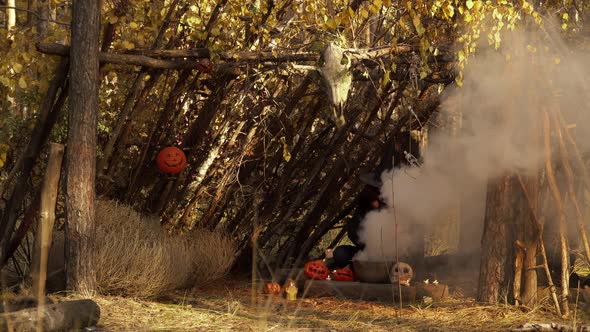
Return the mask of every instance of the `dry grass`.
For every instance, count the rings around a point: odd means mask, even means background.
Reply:
[[[143,298],[159,296],[172,290],[206,283],[224,276],[233,262],[234,246],[231,240],[220,233],[198,229],[185,236],[169,236],[159,225],[157,218],[143,216],[130,208],[111,201],[98,200],[96,209],[97,239],[96,265],[99,292],[103,294],[123,295]]]
[[[511,306],[481,306],[470,299],[454,298],[428,306],[406,306],[400,314],[392,304],[337,299],[333,298],[301,299],[295,302],[288,302],[279,298],[270,298],[261,294],[257,298],[258,305],[250,306],[249,285],[244,281],[223,281],[204,288],[195,289],[191,292],[175,292],[162,302],[148,302],[118,297],[99,297],[95,298],[101,309],[101,318],[99,326],[109,331],[153,331],[157,330],[178,331],[394,331],[508,331],[527,322],[553,322],[572,324],[571,320],[564,321],[555,315],[550,307],[541,304],[528,313]],[[590,315],[578,310],[577,317],[578,323],[590,323]]]

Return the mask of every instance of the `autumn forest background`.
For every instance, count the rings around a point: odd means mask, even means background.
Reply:
[[[588,145],[585,141],[588,85],[584,76],[590,33],[587,1],[431,0],[413,1],[363,0],[167,1],[104,0],[94,7],[61,0],[0,0],[0,96],[0,172],[0,255],[5,289],[16,291],[29,287],[43,192],[50,167],[50,142],[65,145],[64,162],[57,167],[55,218],[46,287],[104,296],[125,296],[154,300],[184,289],[217,289],[222,278],[272,279],[279,269],[297,268],[346,240],[346,224],[354,213],[365,175],[384,170],[391,157],[397,170],[422,164],[430,184],[443,184],[428,168],[465,173],[472,164],[468,137],[510,145],[513,140],[536,149],[534,157],[526,158],[519,145],[508,152],[515,160],[503,163],[490,159],[484,175],[455,181],[458,192],[430,190],[430,195],[406,199],[414,208],[400,211],[416,217],[440,196],[441,208],[432,212],[423,235],[425,256],[462,253],[478,256],[477,304],[505,302],[534,308],[545,304],[553,320],[570,320],[565,273],[590,262],[590,250],[585,232],[588,226]],[[169,145],[181,148],[188,163],[180,173],[165,173],[155,165],[158,153]],[[215,299],[205,290],[200,303],[225,312],[220,320],[236,329],[241,323],[232,319],[246,305]],[[477,108],[509,110],[488,122],[513,120],[510,143],[501,140],[503,131],[473,120],[495,116],[469,112]],[[537,274],[545,279],[552,275],[562,290],[549,292],[545,303],[537,293]],[[386,306],[372,312],[389,318],[356,328],[387,329],[394,317]],[[88,61],[99,63],[96,76],[76,71]],[[309,325],[292,317],[275,321],[284,328]],[[463,308],[443,313],[469,320]],[[103,309],[114,303],[110,298],[98,298]],[[496,151],[494,146],[482,142],[479,151]],[[249,285],[244,287],[242,296],[252,301]],[[525,322],[529,317],[513,317],[509,308],[504,315]],[[436,321],[436,315],[411,312]],[[96,92],[96,104],[86,102]]]

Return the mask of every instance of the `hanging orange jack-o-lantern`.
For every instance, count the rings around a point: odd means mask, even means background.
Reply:
[[[186,156],[182,150],[176,147],[167,147],[160,151],[157,157],[157,165],[160,170],[167,173],[175,174],[180,172],[186,166],[187,162]]]
[[[335,270],[333,274],[333,279],[337,281],[354,281],[354,274],[352,270],[351,270],[349,266],[339,269]]]
[[[321,260],[317,260],[306,263],[304,267],[304,273],[307,277],[311,279],[324,280],[328,277],[330,273],[329,269],[325,266]]]

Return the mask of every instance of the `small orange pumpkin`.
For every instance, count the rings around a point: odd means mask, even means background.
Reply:
[[[265,293],[270,294],[278,295],[281,291],[281,286],[277,283],[273,282],[269,282],[265,284]]]
[[[337,269],[333,274],[333,279],[337,281],[354,281],[354,274],[352,270],[351,270],[349,266],[340,269]]]
[[[187,162],[186,156],[182,150],[176,147],[171,146],[167,147],[160,151],[156,159],[158,168],[162,171],[167,173],[176,174],[180,172],[186,166]]]
[[[313,279],[320,280],[324,280],[328,277],[330,273],[329,269],[325,266],[321,260],[317,260],[306,263],[304,267],[304,273],[308,278]]]

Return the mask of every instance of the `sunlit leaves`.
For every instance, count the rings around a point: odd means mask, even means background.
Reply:
[[[458,86],[461,87],[463,86],[463,72],[461,72],[463,71],[459,72],[457,76],[455,77],[455,81]]]
[[[459,62],[464,62],[465,60],[465,52],[463,50],[459,50],[457,57],[458,57]]]
[[[422,25],[421,21],[420,16],[416,15],[414,15],[412,19],[414,26],[418,35],[419,36],[423,35],[426,30],[425,29]]]
[[[282,152],[283,154],[283,159],[288,162],[291,158],[291,156],[290,152],[288,148],[288,144],[286,143],[286,139],[284,136],[280,138],[283,148]]]
[[[444,13],[447,18],[452,18],[454,15],[454,7],[451,5],[449,4],[445,6],[443,10]]]
[[[12,63],[12,67],[13,71],[17,74],[20,74],[22,70],[23,66],[19,63],[17,62],[13,64]]]
[[[363,9],[360,10],[360,17],[364,19],[368,18],[369,17],[369,13],[368,10],[367,10],[363,8]]]
[[[21,76],[18,81],[18,85],[21,89],[25,89],[29,86],[28,85],[26,82],[25,77]]]
[[[6,164],[8,152],[10,148],[10,146],[9,145],[0,143],[0,170]]]

